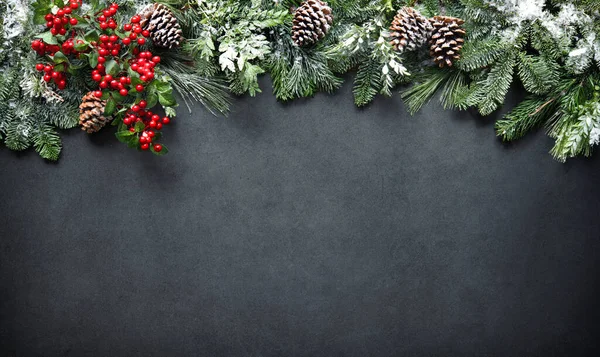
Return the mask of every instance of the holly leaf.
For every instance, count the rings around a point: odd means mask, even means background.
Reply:
[[[58,43],[53,34],[48,31],[35,36],[35,38],[39,38],[44,42],[47,44],[54,45],[58,45]]]
[[[156,105],[158,101],[158,97],[156,93],[153,90],[152,92],[148,92],[147,95],[146,99],[147,101],[147,108],[152,108]]]
[[[162,150],[159,152],[158,152],[155,150],[153,145],[150,146],[150,149],[153,153],[154,154],[158,156],[163,156],[167,154],[169,150],[168,149],[167,147],[161,144],[162,146]]]
[[[80,52],[84,51],[89,47],[89,43],[85,42],[86,41],[79,43],[77,42],[83,39],[80,38],[76,38],[74,42],[75,42],[74,47],[75,50]]]
[[[105,69],[106,73],[111,75],[113,76],[117,75],[120,71],[120,67],[118,63],[113,59],[110,60],[105,63]]]
[[[97,66],[98,62],[98,52],[95,51],[91,53],[88,58],[89,60],[90,67],[94,68]]]
[[[54,56],[52,58],[54,62],[54,63],[58,64],[65,63],[69,63],[69,61],[67,57],[61,52],[59,51],[60,52],[56,52]]]
[[[135,135],[135,133],[131,132],[128,130],[122,130],[124,131],[119,131],[115,133],[115,135],[119,141],[124,143],[128,144]]]
[[[145,124],[144,123],[140,121],[141,122],[136,122],[134,128],[136,133],[142,132],[144,130],[145,126]]]
[[[107,101],[105,108],[104,113],[105,116],[109,116],[113,114],[116,109],[116,103],[113,98],[109,98]]]
[[[98,42],[99,40],[99,33],[95,30],[91,30],[84,35],[84,39],[88,42]]]
[[[164,107],[171,107],[176,105],[177,104],[174,98],[172,93],[163,93],[159,92],[158,95],[159,103]]]

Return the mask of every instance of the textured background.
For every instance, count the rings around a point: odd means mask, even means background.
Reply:
[[[217,118],[198,107],[192,115],[182,115],[164,134],[171,153],[163,158],[136,153],[115,141],[110,131],[89,137],[77,130],[65,133],[63,156],[58,164],[48,164],[31,152],[17,154],[1,148],[0,199],[0,356],[558,356],[597,355],[600,273],[600,156],[558,164],[547,153],[553,142],[540,132],[508,146],[494,137],[492,120],[444,110],[434,102],[414,118],[407,115],[399,99],[380,99],[366,111],[354,108],[349,84],[333,96],[323,95],[285,105],[276,102],[264,81],[265,95],[238,100],[229,118]]]

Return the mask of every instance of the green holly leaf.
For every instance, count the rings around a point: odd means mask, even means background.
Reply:
[[[148,92],[147,95],[146,99],[147,101],[147,108],[152,108],[157,105],[158,99],[158,95],[154,92]]]
[[[52,58],[54,62],[54,63],[58,64],[65,63],[69,63],[69,61],[67,57],[61,52],[59,51],[60,52],[56,52],[54,56]]]
[[[98,53],[94,51],[94,52],[91,53],[88,58],[89,60],[90,67],[94,68],[97,66],[98,62],[98,57],[99,57]]]
[[[110,59],[112,60],[107,61],[105,65],[105,69],[106,73],[111,75],[113,76],[117,75],[120,71],[121,70],[119,65],[114,59]]]
[[[95,30],[91,30],[84,35],[84,39],[88,42],[98,42],[99,40],[99,33]]]
[[[105,108],[104,113],[105,116],[109,116],[113,114],[116,109],[116,103],[114,99],[113,98],[109,98],[107,101]]]
[[[40,39],[47,44],[54,45],[58,45],[58,44],[57,40],[53,34],[48,31],[35,36],[35,37]]]
[[[130,142],[135,135],[135,133],[131,132],[128,130],[124,130],[122,131],[117,131],[115,134],[115,135],[119,141],[127,144]]]
[[[158,95],[159,103],[164,107],[172,107],[176,105],[177,104],[174,98],[172,93],[163,93],[159,92]]]
[[[159,152],[158,152],[154,149],[154,145],[150,145],[150,149],[152,152],[154,154],[158,156],[163,156],[167,154],[169,150],[168,149],[167,147],[161,144],[162,146],[162,150]]]
[[[145,124],[144,123],[140,121],[141,122],[136,122],[134,128],[136,133],[142,132],[145,128]]]
[[[82,41],[82,39],[80,38],[76,38],[74,42],[75,42],[74,48],[75,50],[80,52],[84,51],[89,47],[89,43],[85,41],[81,42],[83,43],[78,43],[78,41]]]

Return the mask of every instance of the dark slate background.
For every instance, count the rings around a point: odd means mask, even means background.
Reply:
[[[515,144],[505,145],[494,136],[493,121],[468,113],[448,112],[434,102],[413,118],[408,116],[399,98],[378,100],[364,111],[354,108],[349,83],[334,96],[323,95],[285,105],[275,101],[265,80],[263,96],[238,99],[229,118],[214,117],[198,106],[192,115],[183,114],[165,132],[165,142],[172,151],[164,159],[126,149],[107,132],[90,137],[77,130],[65,132],[63,155],[58,164],[46,163],[33,152],[15,153],[1,148],[0,199],[2,210],[0,233],[0,356],[542,356],[598,356],[600,244],[600,155],[559,164],[547,153],[553,142],[540,131]]]

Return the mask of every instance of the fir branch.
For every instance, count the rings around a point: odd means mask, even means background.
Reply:
[[[555,111],[558,106],[555,101],[549,102],[546,97],[530,96],[520,103],[509,113],[505,115],[503,120],[497,121],[495,127],[497,135],[501,137],[505,141],[513,141],[522,137],[531,130],[544,124],[544,122],[548,121]]]
[[[442,69],[432,68],[427,70],[422,74],[418,76],[417,83],[410,88],[402,92],[401,95],[407,107],[410,114],[413,115],[421,109],[433,96],[442,85],[451,77],[452,71],[447,69]]]

